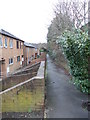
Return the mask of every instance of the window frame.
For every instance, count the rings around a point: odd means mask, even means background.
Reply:
[[[0,44],[0,48],[3,48],[2,36],[0,36],[0,42],[1,40]]]
[[[5,46],[3,47],[7,48],[8,44],[7,43],[7,37],[5,37]]]
[[[9,47],[12,48],[13,48],[13,39],[10,39],[9,42]]]
[[[13,63],[13,58],[9,58],[9,65],[12,65]]]
[[[17,56],[17,62],[20,62],[20,56]]]

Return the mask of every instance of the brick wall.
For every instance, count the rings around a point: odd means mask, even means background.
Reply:
[[[24,71],[20,71],[9,77],[5,78],[1,81],[0,80],[0,85],[2,85],[2,87],[1,91],[11,87],[15,85],[25,81],[37,75],[37,72],[40,65],[40,63],[36,64],[35,66],[31,67],[30,67]]]
[[[20,62],[22,59],[22,55],[24,54],[23,51],[23,43],[24,45],[23,41],[21,41],[19,41],[18,39],[19,43],[19,49],[17,49],[16,45],[16,41],[18,41],[15,39],[13,39],[9,37],[3,36],[5,35],[0,35],[2,36],[2,40],[3,46],[4,47],[0,48],[0,54],[3,54],[1,55],[3,56],[0,55],[0,57],[4,57],[3,58],[5,59],[5,63],[1,65],[1,69],[2,69],[3,76],[7,76],[8,73],[7,72],[8,67],[10,72],[11,73],[20,67],[21,67]],[[10,39],[14,40],[13,41],[13,48],[10,48],[10,44],[9,46],[10,42]],[[9,65],[9,58],[13,58],[13,64]],[[7,47],[5,47],[5,37],[7,38]],[[17,60],[17,56],[20,56],[20,60],[18,63]],[[20,49],[20,43],[21,42],[22,46]]]

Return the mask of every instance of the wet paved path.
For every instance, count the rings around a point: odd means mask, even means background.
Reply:
[[[47,100],[46,109],[46,117],[49,118],[88,118],[88,111],[82,108],[82,100],[87,100],[88,98],[89,97],[85,95],[80,92],[74,87],[74,85],[69,82],[69,77],[66,75],[65,75],[64,71],[56,66],[55,65],[52,61],[48,55],[47,57],[47,75],[48,73],[47,80],[47,98],[46,102]]]

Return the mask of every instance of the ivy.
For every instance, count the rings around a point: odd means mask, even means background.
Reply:
[[[78,88],[83,92],[88,93],[90,93],[89,87],[90,89],[90,83],[88,79],[88,58],[90,55],[90,40],[88,36],[88,32],[83,32],[83,31],[79,29],[76,29],[72,31],[67,31],[67,30],[59,37],[58,42],[62,48],[67,59],[70,67],[70,73],[72,74],[73,78],[73,82],[77,87]]]

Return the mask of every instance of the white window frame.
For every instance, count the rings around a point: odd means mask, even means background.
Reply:
[[[3,46],[2,37],[0,36],[1,43],[0,45],[1,49]]]
[[[12,48],[13,48],[13,40],[11,38],[9,41],[9,47]]]
[[[13,63],[13,58],[9,58],[9,65],[12,65]]]
[[[7,38],[5,36],[5,48],[7,48]]]

